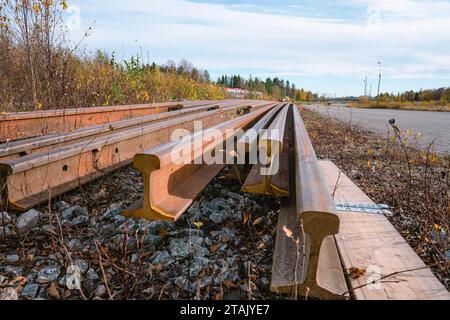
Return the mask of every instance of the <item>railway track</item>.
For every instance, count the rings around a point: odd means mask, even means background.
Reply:
[[[382,214],[351,211],[336,207],[336,203],[359,202],[361,207],[375,204],[330,162],[318,161],[297,107],[290,103],[242,100],[216,102],[206,101],[184,103],[183,107],[173,104],[105,108],[103,115],[97,115],[83,123],[90,110],[69,115],[66,127],[59,126],[64,116],[61,112],[47,113],[56,118],[42,126],[37,124],[30,129],[35,134],[43,128],[57,133],[0,144],[0,177],[5,189],[1,197],[7,207],[19,210],[26,210],[132,162],[142,173],[145,188],[142,198],[125,212],[125,216],[160,220],[177,220],[205,187],[227,164],[232,164],[244,177],[241,191],[282,197],[272,267],[271,291],[298,296],[310,293],[316,297],[330,299],[450,299],[448,292]],[[418,270],[411,271],[406,280],[390,283],[387,290],[372,290],[371,286],[363,283],[365,277],[353,278],[350,269],[365,270],[375,265],[383,272],[398,272],[413,265]],[[9,117],[4,128],[22,138],[18,129],[32,118],[28,115],[15,115]],[[171,140],[171,135],[179,129],[188,130],[181,143]],[[219,163],[202,163],[207,155],[224,160]],[[190,150],[183,154],[181,162],[173,160],[174,151]],[[196,121],[202,121],[202,131],[195,131]],[[86,126],[94,121],[96,125],[70,130],[81,125]],[[256,156],[262,163],[249,161]],[[116,121],[109,121],[113,116]]]

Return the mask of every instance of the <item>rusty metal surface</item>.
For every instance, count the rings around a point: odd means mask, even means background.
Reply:
[[[293,115],[294,150],[295,168],[295,184],[296,206],[299,220],[304,232],[310,240],[310,253],[308,267],[305,277],[305,281],[299,286],[304,287],[308,287],[313,295],[319,297],[332,297],[334,294],[317,283],[319,258],[322,244],[326,237],[337,234],[339,230],[339,219],[336,213],[336,209],[328,188],[327,182],[324,176],[300,114],[296,107],[292,109]]]
[[[21,139],[54,133],[72,131],[83,127],[101,124],[116,121],[173,110],[198,106],[215,103],[213,101],[205,100],[203,101],[190,101],[149,104],[86,108],[27,112],[12,113],[0,116],[0,142],[11,140]]]
[[[72,132],[64,133],[60,133],[27,139],[0,144],[0,161],[11,160],[30,155],[34,153],[47,152],[56,148],[60,148],[66,145],[88,140],[94,138],[113,134],[113,133],[144,125],[152,122],[159,121],[170,118],[174,118],[186,115],[192,113],[197,113],[222,108],[236,104],[228,101],[221,101],[216,103],[203,106],[193,107],[183,109],[175,111],[165,112],[114,122],[110,122],[105,124],[87,127],[76,130]]]
[[[260,150],[265,150],[268,161],[266,165],[259,163],[253,166],[244,183],[242,189],[243,192],[255,193],[268,195],[289,196],[289,188],[288,159],[289,157],[287,153],[288,149],[289,135],[287,131],[289,125],[288,117],[291,104],[286,104],[279,109],[277,114],[273,114],[274,118],[272,122],[268,123],[267,131],[261,138],[259,142]],[[261,169],[266,169],[271,173],[267,175],[261,175]]]
[[[202,120],[205,128],[209,127],[238,116],[239,106],[249,105],[245,103],[234,107],[229,107],[218,110],[210,111],[157,122],[112,134],[106,137],[97,137],[91,140],[68,145],[45,153],[34,154],[18,159],[0,162],[0,176],[3,180],[2,185],[6,184],[7,193],[3,195],[7,200],[9,206],[18,210],[26,210],[49,199],[79,186],[88,181],[131,162],[134,155],[143,150],[169,142],[171,133],[176,129],[183,128],[192,131],[195,120]],[[257,109],[266,106],[269,102],[254,102],[253,107]]]
[[[242,150],[247,152],[253,151],[250,149],[257,147],[258,145],[259,134],[262,129],[267,129],[269,125],[282,107],[286,105],[285,103],[281,103],[276,105],[275,107],[268,112],[259,120],[252,126],[253,132],[247,132],[244,136],[240,138],[237,144],[238,150]]]
[[[184,145],[180,146],[177,142],[169,143],[136,155],[134,159],[134,166],[142,171],[144,182],[144,193],[143,208],[126,212],[125,216],[161,220],[177,220],[190,205],[203,188],[223,169],[224,164],[205,164],[202,160],[199,165],[194,163],[195,158],[213,150],[218,146],[223,150],[225,141],[233,141],[236,130],[245,128],[276,105],[272,104],[256,111],[213,127],[221,132],[220,138],[216,137],[212,142],[208,139],[202,139],[196,146],[194,136],[188,146]],[[190,153],[186,155],[187,159],[180,164],[172,159],[173,151],[179,148],[189,147]],[[208,134],[208,129],[198,135]],[[226,153],[221,156],[226,158]]]

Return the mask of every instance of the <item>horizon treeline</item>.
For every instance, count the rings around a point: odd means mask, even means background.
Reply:
[[[313,101],[319,99],[318,95],[302,88],[296,88],[296,85],[288,80],[280,79],[276,77],[272,79],[270,77],[265,80],[262,80],[257,77],[254,78],[250,76],[247,80],[239,75],[223,75],[217,79],[217,83],[220,85],[231,88],[238,88],[250,91],[256,91],[260,92],[264,95],[270,97],[275,100],[283,99],[287,97],[297,101]]]
[[[445,105],[450,102],[450,87],[443,87],[436,89],[428,89],[416,91],[412,90],[407,91],[400,93],[381,93],[379,97],[380,101],[385,101],[408,102],[440,102]]]

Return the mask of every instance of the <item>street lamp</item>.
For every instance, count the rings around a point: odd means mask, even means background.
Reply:
[[[379,61],[378,63],[380,68],[379,71],[379,77],[378,86],[377,95],[377,99],[379,99],[380,90],[381,78],[382,73],[381,72],[381,62]]]
[[[366,75],[365,80],[362,81],[365,83],[364,92],[364,97],[367,96],[367,77]]]

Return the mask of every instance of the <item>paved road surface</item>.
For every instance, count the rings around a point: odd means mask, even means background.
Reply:
[[[397,126],[404,130],[409,128],[413,134],[419,132],[423,135],[419,142],[419,147],[423,148],[427,148],[430,141],[436,138],[434,145],[434,151],[444,154],[450,154],[450,112],[413,111],[405,110],[375,109],[365,109],[351,108],[343,106],[337,106],[309,105],[308,109],[316,111],[325,116],[329,115],[334,118],[380,133],[386,136],[391,129],[388,121],[395,117]]]

